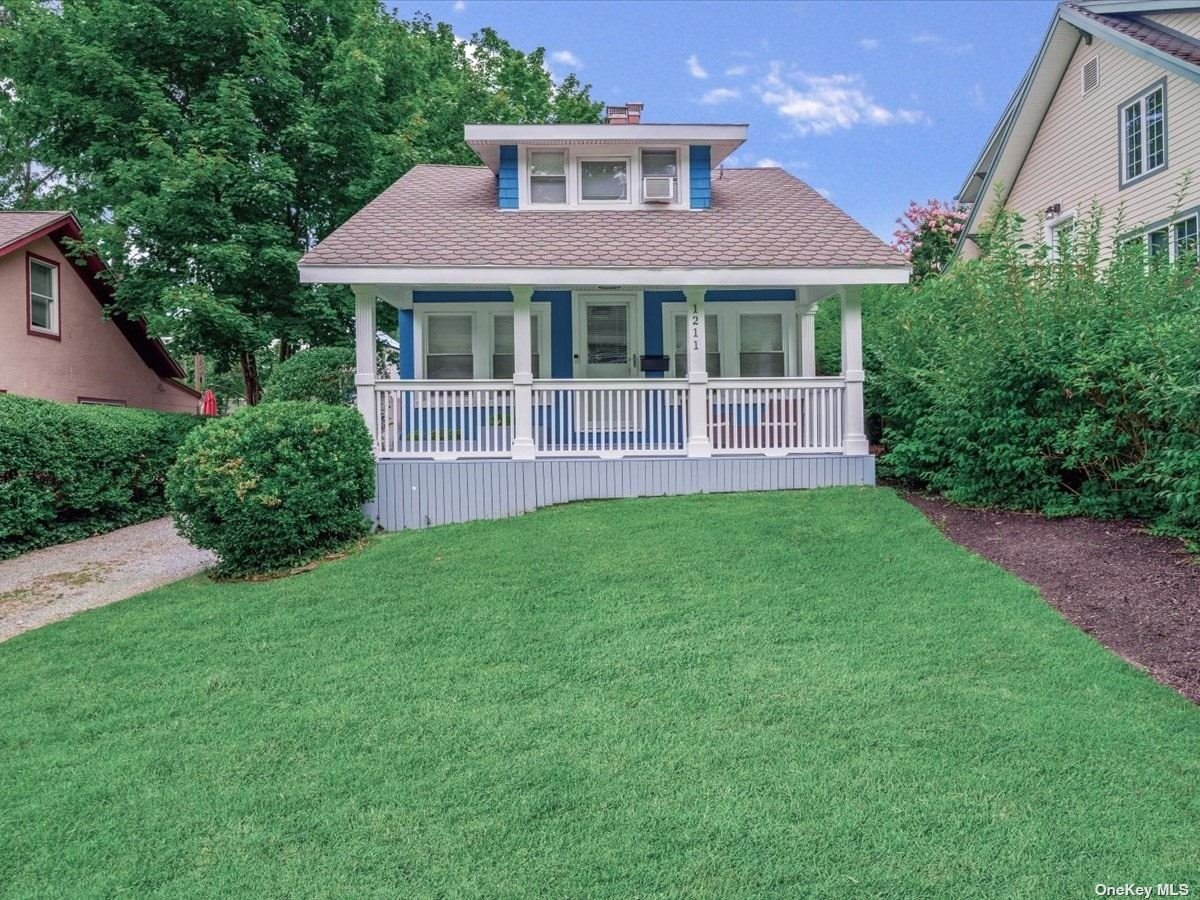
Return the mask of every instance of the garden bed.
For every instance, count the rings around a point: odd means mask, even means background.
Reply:
[[[912,493],[905,496],[951,539],[1008,570],[1035,587],[1067,619],[1125,659],[1200,704],[1200,567],[1185,551],[1180,540],[1148,535],[1141,523],[1130,521],[1103,521],[1084,518],[1049,518],[1033,513],[962,507],[939,498]]]

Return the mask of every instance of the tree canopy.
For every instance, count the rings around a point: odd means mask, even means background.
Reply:
[[[423,16],[399,21],[373,0],[5,0],[0,18],[0,200],[9,206],[69,205],[82,217],[89,245],[110,262],[119,308],[147,318],[180,352],[209,354],[220,367],[240,366],[249,402],[259,399],[256,359],[265,346],[284,359],[298,346],[346,341],[353,303],[344,288],[306,286],[298,282],[296,263],[303,252],[417,162],[470,163],[474,160],[462,137],[467,122],[597,122],[600,107],[573,75],[555,84],[545,67],[543,49],[522,53],[489,28],[462,40],[448,26]]]

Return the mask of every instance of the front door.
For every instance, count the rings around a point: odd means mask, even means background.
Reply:
[[[633,299],[624,297],[602,297],[582,299],[582,377],[587,378],[620,379],[634,377],[633,336]]]

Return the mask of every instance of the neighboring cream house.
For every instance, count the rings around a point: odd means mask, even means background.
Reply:
[[[980,253],[974,237],[999,203],[1025,218],[1026,239],[1053,247],[1062,234],[1099,204],[1104,213],[1105,256],[1113,239],[1143,241],[1150,253],[1172,256],[1196,248],[1200,207],[1200,0],[1095,0],[1060,3],[1040,50],[957,197],[970,211],[959,252],[968,259]]]
[[[112,301],[109,288],[98,276],[105,266],[95,255],[76,265],[64,254],[63,240],[81,238],[79,223],[66,212],[0,212],[0,392],[70,403],[106,404],[193,413],[198,411],[198,394],[173,380],[185,374],[160,341],[147,335],[145,324],[116,313],[106,316],[105,311]]]

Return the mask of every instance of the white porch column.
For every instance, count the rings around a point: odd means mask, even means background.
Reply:
[[[862,359],[861,288],[856,286],[841,288],[841,346],[842,376],[845,381],[845,407],[843,419],[843,443],[845,455],[868,455],[869,449],[865,429],[863,388],[864,374]]]
[[[713,452],[707,429],[707,391],[705,287],[686,287],[684,291],[687,302],[687,333],[688,430],[687,457],[710,457]]]
[[[514,434],[512,448],[512,459],[535,459],[536,447],[533,436],[532,366],[531,319],[531,305],[533,290],[531,286],[515,286],[510,289],[513,297],[514,352],[514,372],[513,376],[514,392]]]
[[[356,388],[357,406],[364,419],[373,442],[377,442],[377,423],[375,410],[376,356],[377,331],[375,310],[376,304],[376,292],[372,285],[353,287],[356,302],[355,307]]]
[[[814,302],[801,310],[800,321],[800,376],[805,377],[815,377],[816,373],[815,340],[815,319],[817,311],[817,306]]]

